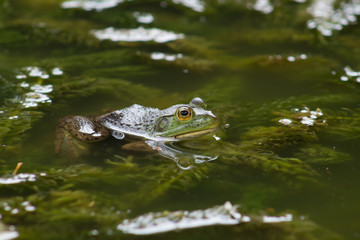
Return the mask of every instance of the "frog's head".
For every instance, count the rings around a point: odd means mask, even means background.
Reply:
[[[205,102],[200,98],[197,97],[191,100],[190,104],[183,104],[175,105],[164,110],[164,114],[157,119],[154,134],[154,136],[165,137],[173,137],[177,139],[182,139],[194,137],[214,132],[219,123],[215,115],[211,111],[205,110],[206,106]]]

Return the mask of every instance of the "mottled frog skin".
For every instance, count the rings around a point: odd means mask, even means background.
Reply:
[[[67,116],[60,120],[57,129],[56,152],[59,153],[65,135],[69,133],[74,138],[87,142],[98,142],[106,139],[111,135],[119,140],[125,137],[135,137],[155,141],[176,141],[195,137],[213,132],[218,125],[218,121],[215,115],[211,111],[205,110],[206,104],[202,99],[197,97],[191,100],[190,104],[178,104],[162,110],[156,108],[146,107],[136,104],[126,108],[95,117],[71,116]]]

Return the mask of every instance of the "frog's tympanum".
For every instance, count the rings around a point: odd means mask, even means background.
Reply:
[[[60,120],[57,130],[56,152],[59,152],[64,138],[66,134],[70,134],[73,138],[88,142],[98,142],[106,139],[111,135],[118,139],[122,139],[126,137],[134,137],[147,140],[148,145],[154,148],[156,142],[169,142],[182,140],[196,137],[210,133],[214,131],[218,125],[218,121],[215,115],[211,111],[205,110],[206,104],[202,99],[197,97],[191,100],[190,104],[178,104],[162,110],[156,108],[146,107],[135,104],[126,108],[95,117],[72,116],[68,116]]]

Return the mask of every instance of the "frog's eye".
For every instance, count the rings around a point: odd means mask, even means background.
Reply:
[[[177,114],[177,118],[180,120],[189,120],[191,117],[191,109],[187,107],[180,107],[179,109],[178,107]]]

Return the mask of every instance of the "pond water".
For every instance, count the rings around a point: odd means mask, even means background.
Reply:
[[[358,20],[360,1],[311,0],[307,1],[235,0],[64,0],[0,0],[0,239],[261,239],[360,239],[360,147],[360,31]],[[60,154],[54,154],[55,130],[59,120],[68,115],[98,115],[135,104],[162,109],[181,103],[188,103],[195,97],[201,97],[220,122],[216,135],[167,145],[163,149],[178,149],[176,161],[158,152],[142,152],[122,149],[126,141],[112,138],[96,143],[82,143],[75,140],[76,157],[65,150]]]

